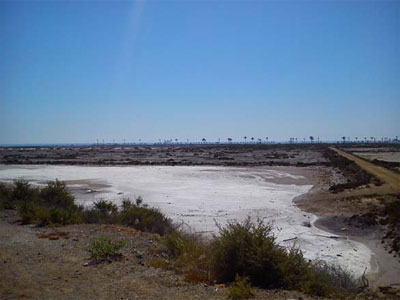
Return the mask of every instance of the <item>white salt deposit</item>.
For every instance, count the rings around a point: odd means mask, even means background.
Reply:
[[[304,251],[306,257],[310,259],[322,259],[332,263],[336,263],[352,271],[356,275],[361,275],[366,267],[371,271],[370,267],[371,251],[363,244],[347,239],[333,239],[331,234],[317,228],[312,225],[317,218],[312,214],[303,212],[293,204],[292,199],[310,190],[311,185],[278,184],[270,182],[271,179],[284,178],[298,179],[301,177],[264,168],[188,167],[146,166],[124,167],[50,166],[0,166],[0,180],[5,181],[20,178],[38,182],[57,179],[66,181],[73,180],[72,184],[83,191],[77,194],[77,200],[86,205],[100,198],[111,200],[120,205],[123,197],[142,196],[147,204],[157,207],[176,222],[181,222],[186,229],[198,232],[217,232],[216,222],[223,225],[230,220],[244,220],[246,216],[259,217],[272,224],[279,243],[285,246],[290,246],[294,243]],[[106,187],[99,188],[100,192],[84,195],[88,183],[106,184]]]

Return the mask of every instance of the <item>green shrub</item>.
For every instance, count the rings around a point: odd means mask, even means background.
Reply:
[[[30,224],[34,223],[41,226],[52,225],[61,225],[74,224],[84,222],[88,223],[119,224],[132,227],[139,230],[155,233],[162,235],[175,230],[172,221],[156,208],[150,208],[145,204],[143,204],[143,200],[140,196],[133,202],[128,199],[124,199],[122,203],[121,209],[110,201],[100,200],[95,202],[91,208],[85,209],[81,206],[76,205],[74,197],[69,191],[65,183],[57,180],[47,182],[46,186],[39,188],[34,188],[26,180],[16,180],[11,188],[4,184],[0,184],[0,209],[18,208],[23,224]]]
[[[37,197],[38,191],[36,188],[31,187],[31,186],[28,181],[24,180],[15,180],[14,182],[14,186],[12,190],[11,198],[14,203],[23,203],[35,201]]]
[[[86,223],[99,223],[110,224],[117,223],[118,211],[118,207],[110,201],[101,200],[94,202],[93,207],[86,209],[83,213],[83,217]]]
[[[360,281],[353,278],[350,273],[336,266],[332,266],[318,262],[312,263],[305,259],[301,250],[294,246],[288,250],[278,245],[271,231],[271,227],[259,220],[253,224],[248,217],[243,223],[234,222],[220,228],[219,235],[215,236],[210,240],[205,240],[199,236],[178,231],[166,235],[163,241],[163,245],[169,255],[176,258],[175,269],[186,274],[186,279],[199,282],[212,282],[231,283],[240,278],[247,278],[251,284],[264,288],[279,288],[300,290],[312,295],[325,296],[336,295],[340,296],[350,294],[355,292]]]
[[[34,223],[42,226],[49,225],[63,225],[77,223],[83,221],[80,214],[82,209],[74,203],[74,198],[67,189],[65,183],[58,181],[49,181],[43,188],[34,188],[26,180],[18,180],[14,182],[11,194],[11,199],[13,206],[18,208],[23,224],[29,224]]]
[[[167,249],[167,251],[170,255],[177,258],[176,267],[181,272],[185,273],[187,281],[194,282],[202,282],[211,284],[214,280],[213,271],[213,253],[208,241],[200,235],[194,234],[187,234],[180,231],[176,231],[166,235],[162,245]]]
[[[286,254],[285,249],[276,245],[275,238],[271,232],[271,227],[259,220],[257,223],[252,223],[248,217],[243,223],[231,223],[220,229],[220,235],[214,238],[211,244],[214,256],[214,273],[217,281],[226,282],[233,282],[236,274],[243,277],[249,277],[252,283],[259,286],[269,288],[278,288],[283,286],[282,273],[282,264],[286,259]]]
[[[22,220],[22,224],[29,224],[36,223],[37,219],[37,213],[38,207],[32,202],[24,202],[19,208],[19,212]]]
[[[236,274],[235,281],[230,285],[229,290],[228,298],[233,300],[248,299],[254,297],[254,295],[252,291],[251,285],[249,282],[247,277],[241,277],[237,275]]]
[[[144,231],[155,233],[163,235],[174,230],[174,227],[171,220],[164,215],[161,211],[155,208],[150,208],[145,205],[141,206],[142,204],[142,198],[136,198],[136,204],[135,204],[127,199],[124,200],[122,204],[122,208],[119,214],[119,223],[126,226],[132,227],[139,230]]]
[[[5,209],[14,209],[15,207],[11,197],[12,193],[12,189],[10,186],[10,185],[3,183],[0,182],[0,210]]]
[[[121,257],[121,253],[118,251],[126,244],[125,240],[114,241],[107,237],[103,236],[101,237],[97,237],[92,239],[89,246],[88,251],[90,255],[91,259],[92,259],[96,262],[111,261],[117,259]]]
[[[117,213],[118,211],[118,207],[110,201],[100,200],[96,202],[94,202],[94,208],[98,210],[101,214],[106,215],[112,215]]]
[[[302,289],[302,284],[310,280],[312,276],[311,264],[305,259],[301,250],[295,246],[292,246],[287,252],[286,258],[281,262],[280,268],[282,275],[282,286],[286,288],[291,290],[296,289]]]

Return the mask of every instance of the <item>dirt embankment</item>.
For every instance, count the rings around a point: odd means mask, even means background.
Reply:
[[[363,169],[367,172],[377,177],[382,181],[388,186],[388,193],[390,190],[395,193],[400,191],[400,174],[383,167],[374,164],[351,154],[336,148],[330,148],[334,151],[338,153],[344,157],[354,162]]]

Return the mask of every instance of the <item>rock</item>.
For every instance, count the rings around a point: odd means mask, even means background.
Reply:
[[[88,266],[90,264],[88,263],[87,262],[82,265],[84,266]]]

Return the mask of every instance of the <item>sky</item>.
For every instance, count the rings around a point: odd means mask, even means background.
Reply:
[[[343,136],[354,137],[393,137],[400,134],[400,1],[186,1],[65,1],[0,1],[0,144],[94,142],[98,139],[133,142],[172,139],[197,141],[205,138],[210,141],[221,139],[243,140],[244,136],[280,141],[295,137],[302,139],[311,135],[326,140],[336,140]]]

